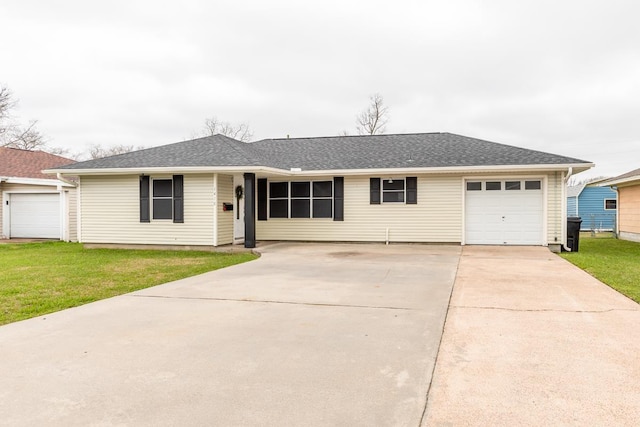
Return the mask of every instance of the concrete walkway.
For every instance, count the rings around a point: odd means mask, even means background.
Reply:
[[[486,426],[490,425],[531,426],[565,425],[578,426],[640,426],[640,306],[543,248],[464,247],[462,256],[423,425],[428,426]]]
[[[0,424],[15,426],[129,425],[286,426],[344,425],[353,426],[419,426],[423,412],[461,249],[457,246],[277,244],[265,247],[259,260],[57,313],[0,327]]]

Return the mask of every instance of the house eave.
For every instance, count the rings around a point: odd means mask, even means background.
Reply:
[[[640,175],[633,175],[635,176],[628,177],[621,179],[615,179],[603,182],[597,185],[603,187],[609,186],[616,186],[622,184],[631,184],[636,182],[640,182]]]
[[[422,174],[426,173],[441,174],[484,173],[497,173],[512,172],[519,173],[523,172],[558,171],[566,171],[569,167],[573,167],[574,171],[583,171],[595,166],[592,164],[567,164],[545,165],[530,165],[493,165],[471,166],[439,167],[392,168],[352,169],[312,170],[299,170],[287,172],[291,175],[313,176],[318,175],[361,175],[398,174]]]
[[[9,184],[36,185],[43,186],[56,186],[61,185],[64,187],[71,187],[73,186],[56,179],[37,178],[17,177],[0,177],[0,181]]]
[[[63,175],[116,175],[131,174],[194,173],[244,173],[249,172],[264,175],[287,176],[317,176],[336,175],[355,176],[385,174],[422,174],[426,173],[441,174],[463,173],[530,172],[539,172],[562,171],[572,168],[577,173],[592,168],[594,163],[582,163],[578,164],[543,164],[509,165],[454,166],[436,167],[390,168],[340,169],[307,170],[300,168],[293,168],[289,170],[262,166],[235,166],[213,167],[202,166],[198,167],[156,167],[122,168],[82,169],[55,169],[45,170],[44,173],[59,173]]]
[[[275,168],[256,166],[226,166],[222,167],[200,166],[188,166],[182,167],[177,166],[173,167],[150,167],[128,168],[107,168],[85,169],[50,169],[42,172],[49,174],[56,174],[76,176],[99,175],[120,175],[143,174],[168,174],[219,173],[242,173],[246,172],[265,173],[277,175],[287,175],[288,171]]]

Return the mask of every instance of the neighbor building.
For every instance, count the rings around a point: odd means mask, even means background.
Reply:
[[[581,231],[611,231],[615,230],[617,209],[617,195],[615,191],[608,187],[598,185],[606,180],[604,179],[600,179],[589,182],[567,187],[567,217],[578,217],[582,218]]]
[[[2,204],[0,208],[0,237],[5,238],[38,238],[68,240],[77,240],[76,231],[76,198],[75,183],[58,179],[47,174],[43,174],[41,170],[54,168],[70,164],[73,160],[41,151],[35,151],[4,147],[0,147],[0,193],[2,197]]]
[[[640,242],[640,169],[636,169],[601,183],[602,186],[608,186],[617,191],[618,199],[618,212],[617,235],[622,239]]]

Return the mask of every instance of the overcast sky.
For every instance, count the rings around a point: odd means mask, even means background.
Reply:
[[[386,133],[449,132],[585,159],[598,165],[589,175],[616,175],[640,167],[640,1],[543,0],[293,1],[61,1],[1,0],[0,5],[0,83],[9,87],[20,101],[18,113],[23,120],[39,119],[39,128],[53,145],[81,152],[92,144],[160,145],[188,139],[201,129],[205,118],[215,116],[225,121],[250,123],[255,139],[278,137],[331,136],[346,130],[355,134],[355,115],[367,106],[370,94],[381,93],[391,113]]]

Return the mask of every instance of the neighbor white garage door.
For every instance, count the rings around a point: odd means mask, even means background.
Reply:
[[[10,236],[13,238],[45,238],[60,239],[60,198],[59,194],[29,193],[31,194],[11,194],[9,201],[10,215]]]
[[[542,181],[530,179],[509,179],[507,180],[470,180],[465,183],[466,188],[465,213],[465,244],[514,245],[543,245],[543,200]]]

